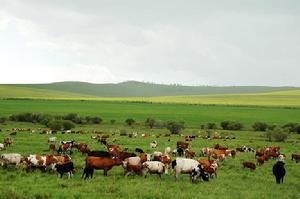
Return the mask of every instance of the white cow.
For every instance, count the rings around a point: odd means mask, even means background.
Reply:
[[[190,174],[194,168],[196,168],[199,164],[199,162],[195,160],[186,158],[177,158],[173,161],[172,162],[172,167],[174,170],[176,179],[178,179],[180,173],[188,173]]]
[[[154,141],[150,143],[150,148],[156,148],[158,144],[156,141]]]
[[[143,174],[145,177],[146,178],[148,173],[154,173],[158,174],[161,179],[161,174],[163,174],[165,170],[165,166],[162,162],[158,161],[147,161],[142,164],[143,169],[142,170]]]
[[[1,159],[1,166],[3,166],[7,164],[12,164],[17,166],[15,167],[19,166],[22,160],[22,156],[20,154],[16,153],[7,153],[5,154],[1,154],[0,161]]]

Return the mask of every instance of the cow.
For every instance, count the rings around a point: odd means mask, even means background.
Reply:
[[[205,147],[204,146],[201,150],[200,155],[201,153],[201,156],[209,155],[212,150],[215,150],[213,148]]]
[[[68,154],[67,153],[71,155],[72,153],[72,149],[73,141],[69,142],[67,142],[63,143],[62,141],[62,143],[59,147],[59,150],[58,148],[57,153],[64,153]]]
[[[115,158],[99,157],[87,156],[86,160],[86,164],[85,166],[86,168],[90,168],[98,170],[103,170],[104,172],[104,176],[107,176],[108,171],[111,169],[112,169],[112,167],[120,165],[124,162],[123,161],[117,158]]]
[[[150,146],[150,148],[156,148],[158,144],[157,141],[153,141],[149,144]]]
[[[185,150],[185,157],[188,158],[194,158],[195,156],[195,152],[192,150],[188,148],[188,149]]]
[[[247,161],[243,162],[243,167],[245,168],[249,168],[251,170],[255,170],[256,169],[256,165],[252,162]]]
[[[300,154],[292,154],[292,159],[290,160],[296,160],[296,162],[297,164],[300,160]]]
[[[86,154],[89,156],[98,157],[103,157],[112,158],[111,154],[109,152],[105,151],[90,151]]]
[[[51,144],[55,144],[57,138],[55,137],[49,137],[48,140],[49,145],[51,142]]]
[[[283,179],[286,173],[286,171],[284,167],[285,162],[284,164],[283,159],[284,158],[279,158],[279,159],[274,165],[272,170],[273,172],[274,177],[275,175],[276,183],[278,184],[282,183],[283,185]]]
[[[129,174],[134,173],[141,175],[142,173],[142,164],[147,161],[150,161],[150,156],[148,154],[144,153],[143,153],[136,157],[130,157],[124,160],[123,163],[124,172],[124,176],[127,177]]]
[[[198,162],[199,162],[201,166],[203,166],[204,171],[209,174],[212,179],[213,175],[216,177],[217,177],[217,171],[216,173],[218,166],[217,161],[215,160],[209,160],[203,159],[199,159]]]
[[[223,150],[227,150],[229,148],[227,147],[223,147],[218,144],[217,143],[214,147],[214,149]]]
[[[82,177],[82,179],[83,177],[85,181],[87,178],[91,178],[92,180],[93,177],[94,169],[90,167],[85,167],[84,170]]]
[[[60,177],[61,178],[62,178],[64,173],[68,173],[68,178],[72,177],[74,171],[74,167],[73,162],[69,161],[71,162],[69,162],[62,164],[57,164],[55,165],[55,169]]]
[[[156,151],[154,152],[153,152],[152,156],[152,160],[155,161],[159,161],[160,157],[163,155],[162,152]]]
[[[7,147],[11,145],[12,145],[13,141],[12,138],[8,137],[4,139],[4,146]]]
[[[209,181],[209,177],[207,173],[204,171],[203,166],[199,165],[197,167],[193,168],[191,174],[190,173],[190,178],[193,183],[197,181],[198,178],[199,180],[199,178],[205,181]]]
[[[166,147],[164,150],[164,155],[169,155],[171,151],[171,148],[170,147]]]
[[[187,173],[191,174],[192,170],[198,166],[199,164],[199,162],[195,160],[191,159],[183,158],[177,158],[173,161],[172,162],[172,168],[174,169],[176,181],[179,177],[179,174],[182,173]]]
[[[184,149],[180,148],[177,148],[172,151],[173,156],[177,156],[177,155],[181,157],[183,156],[185,152]]]
[[[142,172],[145,178],[146,178],[148,173],[154,173],[158,174],[159,178],[161,178],[161,173],[162,175],[165,171],[165,164],[159,161],[147,161],[142,164]]]
[[[177,148],[187,149],[189,145],[189,143],[184,142],[180,141],[176,141],[178,142],[175,144],[177,144]]]
[[[23,158],[20,154],[16,153],[4,153],[6,154],[1,154],[0,158],[1,162],[1,166],[14,165],[17,167],[21,164]]]
[[[139,153],[143,153],[145,152],[141,149],[140,148],[136,148],[135,151],[135,152]]]
[[[263,165],[265,161],[266,161],[270,158],[268,156],[264,155],[257,158],[257,165]]]
[[[50,150],[55,151],[56,149],[56,148],[55,144],[49,144],[49,150],[52,151]]]

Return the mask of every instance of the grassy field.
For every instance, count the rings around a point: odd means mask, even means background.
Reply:
[[[241,122],[248,128],[256,121],[261,121],[270,123],[283,124],[290,122],[299,122],[300,114],[300,108],[292,109],[272,107],[251,107],[217,106],[188,105],[186,104],[162,104],[140,103],[111,102],[109,101],[79,101],[40,100],[0,100],[0,116],[8,116],[16,113],[31,112],[46,113],[59,115],[69,113],[77,113],[80,115],[85,116],[89,115],[102,117],[105,123],[109,123],[110,119],[115,119],[119,123],[123,123],[128,118],[134,118],[137,122],[142,123],[149,117],[152,117],[166,121],[169,120],[180,120],[184,121],[188,127],[198,127],[202,124],[208,122],[214,122],[219,123],[225,120],[233,120]]]
[[[241,163],[246,160],[255,161],[253,153],[238,153],[236,159],[228,158],[219,164],[218,177],[213,179],[208,182],[200,182],[197,184],[190,183],[188,175],[181,175],[179,181],[175,182],[173,173],[164,176],[161,180],[155,175],[150,175],[146,179],[135,175],[129,176],[126,180],[123,176],[123,170],[121,166],[115,167],[108,173],[108,177],[104,177],[102,171],[95,171],[94,179],[86,181],[81,179],[82,169],[84,165],[85,156],[75,151],[71,156],[77,170],[73,178],[69,180],[65,177],[59,180],[53,172],[47,173],[43,173],[38,170],[32,173],[27,173],[21,169],[7,168],[0,168],[0,198],[203,198],[270,198],[300,198],[300,193],[299,174],[300,165],[290,160],[291,153],[300,152],[299,135],[291,135],[289,140],[285,143],[276,143],[266,142],[260,132],[232,132],[226,131],[222,133],[236,136],[236,140],[206,140],[198,138],[191,142],[192,147],[197,153],[198,160],[200,148],[206,146],[212,146],[217,143],[233,148],[245,145],[256,148],[268,145],[278,145],[282,147],[281,151],[287,155],[286,162],[286,166],[287,174],[283,185],[277,185],[271,171],[273,165],[276,160],[270,160],[253,172],[242,168]],[[42,126],[27,123],[9,123],[5,125],[0,125],[0,129],[4,130],[0,134],[0,141],[11,133],[5,130],[15,127],[23,127],[36,129],[36,133],[20,132],[13,136],[14,141],[14,145],[1,152],[18,152],[24,155],[39,153],[48,154],[47,140],[50,135],[41,135],[37,129]],[[98,150],[104,149],[102,145],[98,144],[95,140],[90,139],[93,130],[100,130],[108,133],[116,131],[119,129],[127,129],[128,132],[137,131],[140,133],[149,133],[153,135],[166,132],[166,130],[150,130],[140,126],[129,128],[122,125],[90,125],[86,126],[77,126],[76,130],[82,129],[91,132],[83,135],[73,134],[57,134],[58,141],[69,139],[74,139],[78,142],[84,142],[88,143],[91,149]],[[137,147],[142,148],[149,153],[154,152],[149,147],[149,143],[154,139],[158,141],[159,145],[156,150],[162,151],[167,146],[174,148],[177,140],[184,140],[178,136],[172,136],[169,143],[166,137],[156,138],[151,137],[147,138],[130,138],[118,135],[109,138],[110,143],[115,138],[122,148],[128,147],[131,152]],[[193,134],[200,135],[206,133],[193,128],[188,128],[183,133],[188,135]]]

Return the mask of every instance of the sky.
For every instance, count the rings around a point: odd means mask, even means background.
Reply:
[[[43,83],[65,81],[80,81],[96,83],[114,83],[131,80],[168,84],[233,86],[246,85],[287,86],[300,86],[300,0],[292,0],[184,0],[70,0],[0,0],[0,83]]]

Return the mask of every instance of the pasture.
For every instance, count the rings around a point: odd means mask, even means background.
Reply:
[[[286,143],[266,142],[261,132],[239,131],[217,131],[220,133],[236,136],[235,140],[225,140],[221,139],[213,140],[198,138],[191,142],[191,148],[197,152],[195,160],[199,158],[200,147],[210,146],[218,143],[227,146],[231,149],[245,145],[255,148],[278,145],[282,147],[281,152],[287,155],[286,162],[286,166],[287,174],[283,185],[277,185],[271,171],[275,160],[270,160],[262,166],[260,166],[254,171],[242,168],[242,161],[249,160],[255,162],[254,153],[238,153],[236,158],[227,157],[227,159],[219,164],[218,174],[218,178],[211,179],[209,182],[200,182],[196,184],[191,183],[187,174],[182,174],[176,183],[173,172],[171,172],[160,179],[154,174],[148,176],[145,180],[142,176],[132,175],[125,179],[123,175],[123,168],[120,166],[115,167],[109,172],[107,177],[103,177],[103,171],[96,171],[92,180],[85,181],[81,179],[82,171],[84,164],[85,156],[75,150],[71,157],[75,165],[76,173],[72,179],[68,179],[65,175],[63,179],[58,179],[54,172],[46,173],[37,170],[32,173],[27,173],[21,169],[7,168],[0,168],[0,198],[201,198],[203,197],[210,198],[300,198],[299,190],[300,188],[299,180],[300,176],[299,169],[300,165],[290,160],[291,154],[299,151],[300,145],[299,140],[300,136],[296,134],[291,135],[289,139]],[[152,136],[146,138],[139,136],[136,138],[131,138],[117,134],[111,137],[107,140],[111,143],[114,138],[122,148],[128,147],[131,152],[137,147],[144,149],[146,152],[151,153],[155,150],[161,151],[168,146],[175,148],[177,140],[185,140],[177,135],[172,135],[168,143],[168,137],[155,138],[153,136],[162,133],[167,133],[166,129],[148,129],[142,126],[128,127],[120,124],[116,125],[100,124],[102,125],[91,125],[77,126],[75,130],[83,130],[89,132],[85,134],[56,134],[58,141],[73,139],[77,142],[86,142],[94,150],[102,150],[104,147],[90,138],[94,130],[102,131],[109,134],[119,129],[126,129],[128,133],[135,131],[142,133],[148,133]],[[19,132],[12,137],[14,141],[13,146],[7,148],[0,153],[17,152],[23,155],[34,154],[49,154],[47,142],[49,135],[39,133],[40,125],[27,123],[13,123],[9,122],[5,125],[1,125],[0,140],[10,135],[6,129],[16,128],[31,128],[37,130],[33,133],[27,132]],[[187,128],[182,132],[188,136],[192,134],[199,135],[205,134],[205,132],[196,128]],[[149,143],[155,139],[159,144],[157,149],[149,149]]]
[[[296,108],[265,107],[243,106],[225,106],[219,105],[215,106],[209,105],[170,104],[144,103],[138,103],[111,101],[96,101],[58,100],[0,100],[0,116],[8,116],[12,114],[28,112],[45,113],[56,115],[60,115],[70,113],[76,113],[82,116],[100,116],[107,124],[112,118],[119,124],[123,124],[127,118],[133,118],[139,123],[143,123],[149,117],[160,119],[164,121],[173,120],[179,121],[180,120],[185,122],[186,126],[195,128],[199,128],[201,124],[209,122],[219,123],[226,120],[234,120],[243,123],[246,128],[250,128],[253,123],[257,121],[266,122],[272,124],[284,124],[290,122],[299,122],[300,114],[300,109]]]

